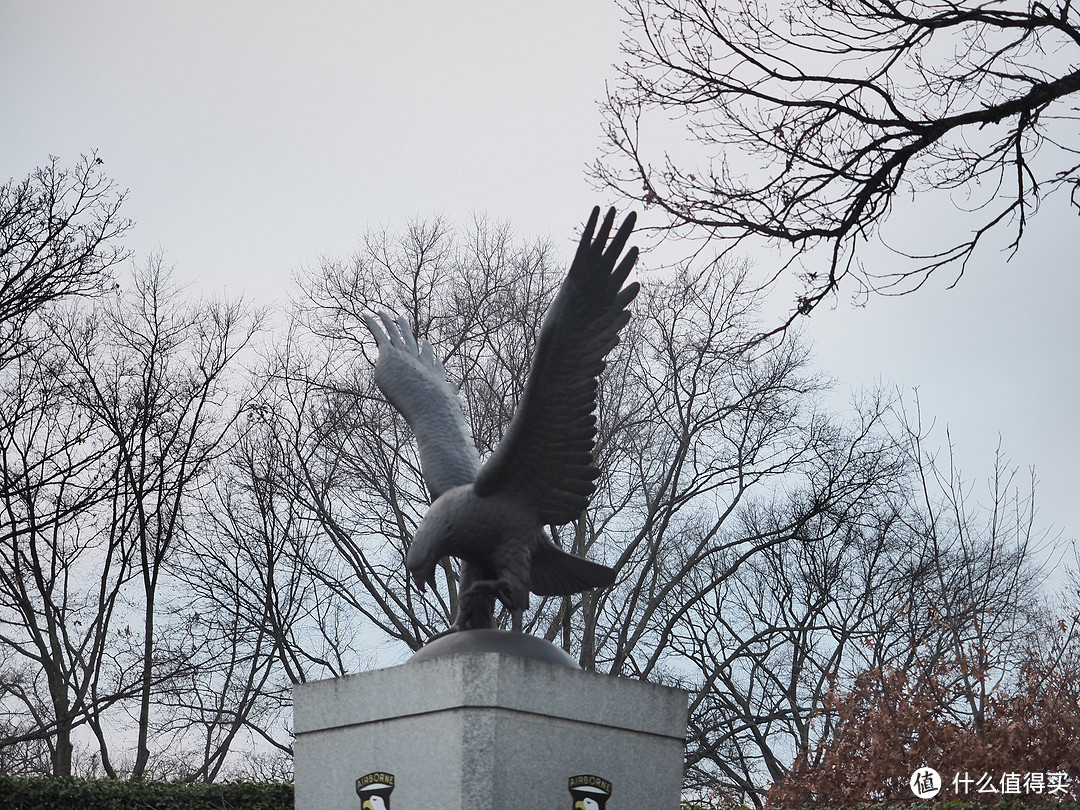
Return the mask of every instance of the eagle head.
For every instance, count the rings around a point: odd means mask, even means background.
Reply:
[[[475,497],[472,493],[472,486],[455,487],[437,497],[416,529],[406,556],[406,566],[420,592],[425,592],[427,587],[435,588],[435,568],[442,558],[460,551],[462,537],[467,536],[462,527],[474,525]]]

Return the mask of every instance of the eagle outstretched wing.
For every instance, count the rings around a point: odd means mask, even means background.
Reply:
[[[444,367],[427,340],[416,341],[407,319],[380,311],[381,327],[374,317],[365,314],[362,319],[378,344],[378,356],[374,373],[375,382],[391,404],[405,417],[417,440],[423,474],[433,500],[452,487],[473,483],[480,468],[479,456],[465,418],[456,388],[447,381]]]
[[[603,358],[618,343],[618,333],[631,317],[626,307],[639,292],[637,282],[622,287],[637,258],[637,248],[632,248],[618,261],[635,223],[635,215],[631,213],[607,245],[616,211],[610,209],[594,235],[601,210],[595,207],[587,223],[570,270],[544,320],[522,398],[502,441],[480,470],[473,489],[482,498],[497,493],[522,499],[537,511],[542,524],[560,525],[576,519],[587,505],[600,472],[593,463],[598,377],[605,365]]]

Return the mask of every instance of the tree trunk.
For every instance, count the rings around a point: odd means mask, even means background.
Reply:
[[[70,709],[70,703],[63,677],[59,672],[49,672],[48,680],[56,724],[55,742],[52,754],[52,776],[71,776],[73,747],[71,742],[72,720]]]

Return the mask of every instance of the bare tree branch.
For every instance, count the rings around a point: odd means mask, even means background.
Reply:
[[[607,153],[591,170],[597,183],[668,214],[669,228],[701,232],[731,248],[757,240],[792,248],[781,272],[797,272],[805,288],[778,329],[786,328],[850,281],[860,290],[900,294],[919,288],[933,272],[949,266],[960,276],[974,251],[990,234],[1007,227],[1015,250],[1042,198],[1057,187],[1077,188],[1077,146],[1069,141],[1074,112],[1068,102],[1080,89],[1080,74],[1075,67],[1080,31],[1072,4],[927,0],[756,1],[723,7],[694,0],[624,0],[628,28],[622,78],[605,101]],[[959,231],[938,239],[930,227],[899,233],[888,227],[889,217],[911,197],[921,209],[956,208]],[[882,272],[865,260],[871,239],[880,239],[900,257],[898,269]]]

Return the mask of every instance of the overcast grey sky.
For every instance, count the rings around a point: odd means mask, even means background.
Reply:
[[[54,154],[66,164],[97,148],[111,177],[131,191],[125,212],[138,223],[129,243],[141,256],[158,249],[197,290],[271,301],[284,295],[293,272],[325,255],[346,255],[367,228],[439,214],[460,225],[478,213],[510,221],[523,237],[550,236],[569,253],[572,235],[593,205],[617,202],[590,187],[583,171],[601,147],[598,101],[612,76],[622,30],[617,7],[604,0],[409,2],[220,2],[148,3],[141,0],[0,0],[0,177],[22,176]],[[872,300],[865,308],[852,308],[845,297],[815,313],[808,326],[819,366],[851,389],[881,381],[907,392],[918,386],[925,417],[935,419],[940,442],[947,424],[975,497],[983,501],[997,443],[1023,472],[1034,466],[1039,478],[1040,524],[1080,537],[1080,511],[1074,466],[1080,444],[1075,418],[1080,337],[1077,220],[1062,198],[1047,200],[1016,258],[985,250],[953,291],[944,276],[911,297]]]

